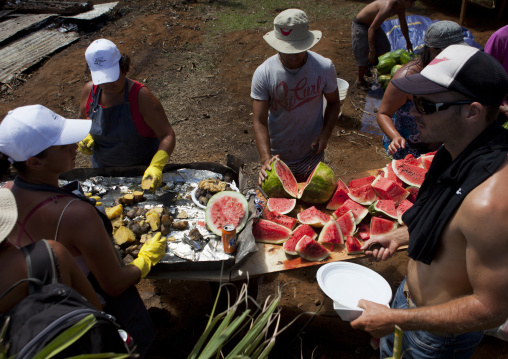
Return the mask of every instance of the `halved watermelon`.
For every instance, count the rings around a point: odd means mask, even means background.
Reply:
[[[370,237],[370,225],[369,223],[361,222],[358,227],[358,229],[357,233],[358,237],[364,241],[368,240]]]
[[[347,254],[359,254],[364,252],[361,249],[363,242],[357,238],[352,236],[347,236],[345,241]]]
[[[320,211],[314,206],[312,206],[297,214],[298,219],[301,223],[310,225],[316,227],[323,227],[332,217]]]
[[[282,214],[286,214],[292,211],[294,208],[296,204],[296,199],[280,198],[269,198],[267,202],[267,206],[270,211],[275,212]]]
[[[375,216],[374,215],[371,219],[370,228],[370,234],[371,236],[380,234],[384,234],[389,232],[397,228],[399,226],[398,225],[397,221],[394,221]]]
[[[404,224],[402,220],[402,216],[404,212],[405,212],[410,208],[412,207],[413,203],[407,200],[402,201],[397,208],[396,207],[398,223],[402,225]]]
[[[365,205],[369,205],[373,203],[377,198],[376,193],[370,183],[357,187],[350,187],[348,195],[351,199],[360,204]]]
[[[408,185],[413,186],[420,187],[424,180],[427,170],[419,166],[415,166],[410,164],[405,163],[404,160],[392,160],[392,167],[395,173],[402,181]]]
[[[263,213],[263,217],[268,220],[269,220],[278,224],[280,224],[292,230],[296,224],[297,223],[297,219],[292,217],[265,209]]]
[[[314,240],[308,236],[303,236],[296,245],[295,249],[298,254],[304,259],[311,261],[322,261],[330,255],[330,252],[319,243]]]
[[[331,210],[335,210],[339,208],[349,197],[348,194],[349,190],[342,180],[338,179],[337,186],[334,194],[333,194],[326,207],[326,209]]]
[[[234,191],[223,191],[217,193],[210,198],[205,209],[205,215],[207,227],[215,234],[222,237],[222,229],[224,225],[231,224],[236,227],[237,234],[242,230],[246,223],[248,218],[248,203],[245,197],[241,193]]]
[[[396,206],[397,205],[410,194],[406,190],[398,185],[393,181],[380,175],[373,181],[372,186],[373,188],[379,197],[379,198],[387,200],[393,200]]]
[[[338,218],[337,218],[336,222],[337,222],[341,230],[343,236],[351,235],[355,232],[356,228],[355,219],[352,211],[348,209],[348,211]]]
[[[355,224],[359,224],[365,217],[369,212],[367,208],[361,205],[350,199],[348,199],[341,207],[334,212],[333,213],[334,218],[338,218],[344,214],[348,211],[351,210],[354,216],[355,220]]]
[[[263,219],[259,219],[253,223],[252,232],[256,242],[259,242],[271,244],[279,244],[283,243],[289,239],[292,235],[292,231],[286,227],[268,220]]]
[[[317,241],[321,243],[338,244],[343,244],[343,236],[340,228],[338,224],[335,220],[331,219],[322,229],[320,233]]]
[[[369,207],[369,212],[370,212],[374,215],[380,215],[385,216],[392,219],[397,219],[397,212],[395,202],[392,200],[379,200],[375,202]]]
[[[301,224],[294,230],[290,238],[283,244],[283,248],[286,253],[292,255],[299,255],[296,251],[296,245],[301,238],[305,235],[310,237],[315,240],[317,238],[317,234],[312,227],[306,224]]]
[[[320,204],[328,202],[334,193],[337,183],[337,179],[333,171],[329,166],[322,162],[320,162],[309,177],[306,182],[305,186],[299,191],[298,196],[303,201],[312,204]]]
[[[350,181],[349,188],[350,189],[353,187],[362,187],[369,184],[369,185],[374,181],[375,177],[376,176],[366,176],[368,177],[363,177],[358,179],[354,179]]]
[[[298,194],[298,185],[296,179],[287,165],[282,160],[275,160],[271,165],[271,170],[267,171],[268,176],[261,185],[262,189],[268,197],[281,198],[291,197],[296,198]]]

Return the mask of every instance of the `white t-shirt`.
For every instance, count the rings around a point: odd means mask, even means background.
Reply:
[[[308,51],[308,58],[304,66],[296,70],[289,70],[283,66],[277,54],[271,57],[258,67],[254,73],[251,88],[251,98],[258,100],[269,100],[268,128],[272,155],[279,154],[281,159],[287,163],[295,163],[306,156],[311,150],[311,144],[323,128],[323,93],[331,93],[337,89],[337,75],[332,61],[312,51]]]

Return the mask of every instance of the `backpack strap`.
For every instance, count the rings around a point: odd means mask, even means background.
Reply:
[[[60,274],[58,269],[53,251],[46,240],[40,240],[30,245],[20,248],[25,258],[28,278],[34,278],[39,280],[44,284],[56,283],[60,282]],[[31,294],[37,289],[31,282],[29,285],[29,294]]]
[[[34,284],[38,286],[40,289],[44,284],[39,279],[35,278],[24,278],[26,279],[22,279],[15,283],[6,290],[1,294],[0,295],[0,300],[1,300],[12,290],[17,286],[22,283],[27,281],[32,283],[29,284]]]

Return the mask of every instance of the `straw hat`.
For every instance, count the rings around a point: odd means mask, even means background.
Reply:
[[[18,214],[17,211],[16,201],[10,189],[0,188],[0,243],[2,243],[12,230],[16,222]]]
[[[286,54],[291,54],[303,52],[313,47],[322,38],[322,32],[317,30],[311,31],[309,29],[307,14],[303,11],[298,9],[287,9],[279,14],[274,20],[274,30],[271,31],[264,35],[265,41],[273,48],[279,52]]]

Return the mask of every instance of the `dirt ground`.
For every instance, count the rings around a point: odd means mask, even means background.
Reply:
[[[178,163],[193,162],[215,162],[225,164],[225,154],[232,154],[242,160],[249,187],[254,187],[260,165],[252,131],[250,83],[254,69],[275,52],[262,40],[263,33],[272,29],[271,21],[260,21],[260,29],[254,31],[207,33],[208,25],[228,7],[235,7],[234,2],[217,0],[188,1],[184,0],[122,0],[110,18],[83,33],[80,40],[51,57],[3,90],[0,99],[0,119],[10,110],[18,106],[40,103],[72,119],[78,115],[80,90],[90,78],[85,69],[84,51],[91,41],[103,37],[114,41],[122,51],[131,57],[130,77],[146,83],[162,102],[177,136],[177,145],[171,161]],[[369,334],[354,330],[334,313],[330,300],[320,293],[316,280],[317,266],[268,275],[258,278],[258,303],[282,288],[281,306],[283,322],[287,323],[301,313],[319,311],[317,315],[303,315],[285,332],[278,337],[271,358],[378,358],[378,353],[369,346]],[[146,279],[137,285],[158,328],[158,335],[151,353],[152,358],[185,358],[202,332],[214,300],[208,282],[154,280]],[[342,117],[338,121],[328,145],[325,160],[340,178],[383,166],[389,161],[382,147],[381,136],[360,132],[366,93],[351,87],[344,104]],[[369,1],[335,0],[298,2],[309,15],[312,29],[322,30],[324,37],[312,50],[333,60],[338,76],[353,85],[356,69],[351,51],[350,26],[353,14],[345,13],[342,9],[365,5]],[[470,2],[465,24],[479,44],[484,45],[490,34],[507,22],[494,22],[497,13],[493,10]],[[461,1],[430,1],[420,1],[407,13],[423,15],[433,19],[458,21]],[[404,276],[407,259],[404,252],[400,252],[387,263],[372,264],[362,259],[354,261],[371,267],[384,276],[395,290]],[[487,336],[478,348],[475,358],[508,358],[508,343]],[[313,21],[313,3],[329,3],[330,15],[326,20]],[[90,167],[89,159],[83,156],[78,158],[78,167]],[[273,17],[285,8],[273,8]]]

